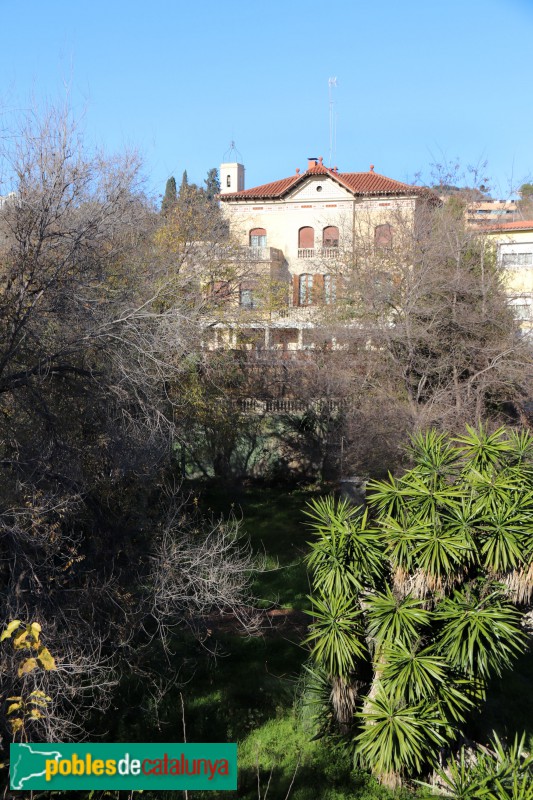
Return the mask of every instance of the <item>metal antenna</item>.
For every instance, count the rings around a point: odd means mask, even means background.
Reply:
[[[336,156],[336,117],[334,113],[334,105],[332,89],[337,87],[337,77],[330,77],[328,80],[329,106],[329,167],[332,167],[332,157],[335,152]]]
[[[224,158],[224,163],[232,162],[233,161],[242,162],[242,156],[235,146],[235,141],[231,140],[229,149],[224,153],[223,160]]]

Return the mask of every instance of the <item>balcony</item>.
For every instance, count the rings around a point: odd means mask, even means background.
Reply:
[[[338,247],[323,247],[321,248],[299,248],[297,252],[297,257],[300,259],[338,259],[339,250]]]
[[[283,253],[281,249],[270,247],[260,247],[246,246],[239,249],[243,259],[258,262],[268,262],[277,261],[282,262],[284,259]]]

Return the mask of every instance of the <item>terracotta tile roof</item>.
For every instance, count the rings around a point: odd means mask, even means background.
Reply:
[[[412,195],[424,195],[436,200],[438,199],[431,190],[403,183],[378,174],[372,171],[359,173],[339,173],[320,164],[316,164],[303,173],[294,175],[277,181],[234,193],[220,195],[220,200],[279,199],[286,195],[291,189],[311,175],[327,175],[349,191],[355,196]]]
[[[303,177],[300,175],[293,175],[293,176],[270,183],[238,192],[225,194],[220,195],[220,200],[235,199],[273,198],[277,198],[282,196],[296,183]]]
[[[411,194],[419,192],[422,187],[415,187],[389,178],[371,171],[362,173],[339,173],[335,176],[343,183],[355,194],[369,195],[382,194]]]
[[[522,230],[533,230],[533,220],[520,220],[516,221],[503,223],[494,223],[480,224],[476,226],[477,229],[487,231],[500,232]]]

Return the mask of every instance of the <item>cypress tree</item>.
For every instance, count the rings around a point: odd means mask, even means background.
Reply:
[[[213,201],[220,192],[220,182],[217,168],[213,168],[208,170],[207,177],[204,182],[205,184],[205,189],[206,197],[208,201]]]
[[[166,183],[165,193],[162,202],[161,209],[161,213],[164,215],[168,213],[173,207],[177,201],[177,190],[175,177],[171,176]]]

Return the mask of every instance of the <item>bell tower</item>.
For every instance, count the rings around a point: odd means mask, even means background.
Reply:
[[[238,192],[244,190],[245,186],[245,170],[244,166],[241,162],[242,158],[236,148],[233,140],[229,149],[224,155],[224,160],[220,167],[220,194],[226,194]]]

